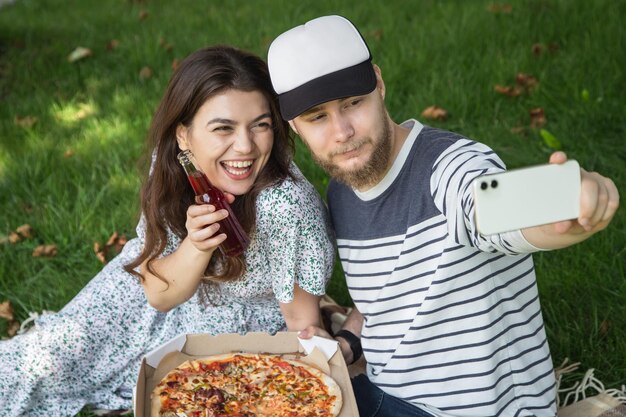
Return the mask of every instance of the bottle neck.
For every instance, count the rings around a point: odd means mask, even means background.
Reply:
[[[196,195],[200,195],[211,192],[214,188],[204,173],[198,166],[193,155],[190,150],[185,150],[178,153],[177,157],[184,170],[193,189]]]
[[[194,157],[190,150],[184,150],[179,152],[177,156],[179,162],[182,166],[187,174],[190,175],[196,172],[201,172],[194,162]]]

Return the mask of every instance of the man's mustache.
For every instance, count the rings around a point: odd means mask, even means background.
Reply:
[[[330,153],[329,156],[331,158],[335,156],[339,155],[355,150],[368,143],[372,141],[366,138],[361,139],[355,139],[346,144]]]

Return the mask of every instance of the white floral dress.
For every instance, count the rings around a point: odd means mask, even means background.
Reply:
[[[208,305],[200,304],[198,292],[188,301],[164,314],[148,305],[142,287],[137,279],[123,270],[123,265],[136,257],[141,251],[145,232],[142,220],[137,227],[137,238],[130,240],[119,255],[104,267],[77,296],[58,313],[41,317],[31,331],[0,343],[0,413],[1,417],[22,416],[73,416],[87,404],[100,408],[122,409],[131,407],[133,389],[142,357],[149,351],[181,333],[244,333],[250,331],[264,331],[272,333],[286,329],[278,302],[292,302],[294,283],[314,295],[323,295],[333,267],[334,251],[326,210],[317,192],[293,164],[297,181],[287,180],[260,193],[257,200],[257,228],[246,254],[247,272],[240,280],[212,287]],[[165,255],[174,251],[181,241],[170,233]]]

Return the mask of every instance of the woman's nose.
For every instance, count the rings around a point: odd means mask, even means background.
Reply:
[[[235,138],[234,142],[232,146],[235,151],[242,154],[246,154],[251,152],[254,146],[254,142],[253,140],[254,134],[251,130],[246,129],[237,134]]]

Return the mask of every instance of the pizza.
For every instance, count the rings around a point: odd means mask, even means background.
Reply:
[[[298,361],[284,358],[280,355],[262,354],[230,353],[187,361],[171,371],[165,376],[152,392],[151,417],[232,417],[269,416],[304,417],[330,417],[338,415],[342,405],[341,391],[337,383],[329,376],[315,368]]]

